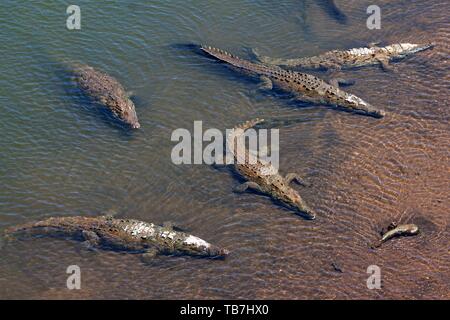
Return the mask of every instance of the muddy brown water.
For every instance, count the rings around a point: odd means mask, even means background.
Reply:
[[[334,20],[313,1],[232,1],[223,2],[163,1],[93,4],[81,0],[82,31],[65,30],[65,3],[57,0],[48,5],[3,1],[0,5],[0,28],[2,73],[0,77],[0,228],[50,216],[93,215],[116,211],[122,216],[160,223],[170,220],[210,242],[228,248],[232,253],[225,261],[166,256],[146,265],[137,256],[105,251],[89,252],[76,242],[43,238],[7,244],[0,253],[0,298],[135,299],[250,299],[357,299],[450,299],[450,211],[449,40],[450,27],[448,2],[441,0],[419,1],[377,1],[382,9],[382,30],[366,29],[366,8],[372,1],[336,1],[348,17],[347,25]],[[265,55],[287,57],[314,55],[328,50],[361,46],[373,41],[422,43],[432,41],[437,47],[395,64],[395,73],[386,73],[375,67],[346,71],[343,76],[357,80],[355,85],[346,89],[390,113],[383,120],[364,117],[324,107],[296,106],[284,99],[258,92],[254,83],[176,44],[207,43],[246,57],[248,47],[256,47]],[[280,128],[280,172],[298,172],[313,184],[310,188],[298,187],[303,197],[318,212],[316,221],[305,221],[260,195],[231,193],[238,181],[228,170],[217,170],[205,165],[177,166],[170,161],[170,133],[177,128],[192,129],[194,120],[203,120],[204,128],[224,129],[256,116],[267,118],[280,117],[300,120]],[[110,73],[133,91],[142,129],[131,134],[90,106],[60,73],[60,61],[67,59],[83,61]],[[422,232],[418,236],[391,240],[374,252],[368,246],[379,238],[379,231],[393,221],[418,224]],[[66,267],[75,264],[81,267],[83,288],[77,292],[66,290]],[[381,267],[382,290],[369,290],[366,284],[370,264]],[[338,266],[343,272],[336,272],[331,264]]]

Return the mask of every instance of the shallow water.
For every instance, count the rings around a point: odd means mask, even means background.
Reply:
[[[232,253],[224,262],[170,256],[145,265],[136,255],[84,250],[79,243],[43,238],[8,244],[2,250],[0,264],[0,298],[126,298],[141,299],[194,298],[269,298],[273,299],[354,298],[450,298],[450,270],[449,247],[450,204],[449,49],[450,20],[447,1],[378,1],[382,9],[382,29],[375,31],[366,28],[366,8],[372,1],[336,0],[349,19],[346,24],[334,20],[314,1],[283,1],[283,5],[268,1],[163,1],[94,3],[80,0],[82,30],[69,32],[65,27],[65,1],[43,4],[5,0],[0,3],[0,51],[2,70],[0,77],[0,228],[52,216],[77,215],[97,215],[107,212],[158,223],[170,220],[210,242],[228,248]],[[257,85],[178,44],[206,43],[246,57],[251,46],[270,56],[297,57],[318,54],[331,49],[357,47],[380,39],[385,44],[400,42],[435,42],[437,47],[395,64],[396,72],[388,74],[375,67],[348,71],[343,75],[356,80],[356,85],[346,89],[390,113],[383,119],[368,118],[324,107],[296,106],[279,97],[258,92]],[[228,170],[217,170],[206,165],[178,166],[171,163],[171,132],[177,128],[192,129],[194,120],[203,120],[204,128],[225,129],[257,116],[300,119],[295,123],[280,128],[280,172],[298,172],[313,184],[310,188],[298,188],[304,198],[318,213],[316,221],[306,221],[279,207],[267,198],[253,194],[236,195],[231,190],[239,182]],[[112,74],[133,94],[142,129],[131,133],[89,104],[64,75],[63,61],[81,61]],[[417,223],[423,231],[415,237],[392,240],[375,252],[368,245],[378,239],[378,231],[392,221]],[[75,263],[82,269],[82,291],[66,290],[66,267]],[[367,290],[367,266],[376,264],[382,270],[382,290]],[[344,273],[335,272],[331,264],[337,264]]]

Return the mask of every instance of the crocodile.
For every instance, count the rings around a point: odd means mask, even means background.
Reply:
[[[408,236],[417,235],[419,232],[419,228],[417,225],[413,224],[405,224],[401,225],[391,224],[388,229],[388,231],[384,233],[382,237],[377,243],[372,246],[372,248],[376,248],[380,247],[383,243],[395,237],[404,236]]]
[[[281,90],[292,94],[299,100],[315,104],[323,104],[337,106],[343,108],[348,111],[351,111],[374,117],[382,117],[386,114],[383,110],[376,108],[355,95],[343,91],[338,86],[329,84],[315,76],[290,70],[285,70],[277,66],[270,66],[263,64],[254,63],[243,59],[217,48],[200,45],[202,51],[218,60],[226,63],[234,68],[244,72],[246,74],[257,76],[264,82],[267,89],[272,89],[274,86]]]
[[[383,47],[379,47],[373,44],[368,47],[355,48],[347,50],[333,50],[317,56],[291,59],[273,58],[261,55],[257,49],[252,49],[253,53],[258,61],[265,64],[298,69],[321,70],[336,70],[360,67],[374,65],[381,65],[384,70],[391,70],[390,62],[401,59],[416,53],[432,48],[435,45],[431,43],[423,45],[407,43],[398,43]]]
[[[306,204],[297,191],[290,186],[290,183],[295,180],[299,184],[306,186],[307,185],[297,173],[289,173],[284,177],[277,172],[279,171],[268,162],[261,159],[247,149],[245,145],[244,134],[247,129],[251,128],[260,123],[264,122],[264,119],[254,119],[237,126],[233,129],[227,139],[227,149],[233,154],[234,160],[234,167],[239,174],[247,180],[235,188],[234,191],[240,193],[244,192],[249,189],[256,191],[269,196],[297,214],[311,220],[315,219],[315,212]]]
[[[82,90],[95,101],[103,105],[111,111],[114,116],[134,129],[140,128],[140,124],[137,117],[134,104],[122,85],[113,77],[86,64],[73,63],[71,66],[71,71],[74,77],[74,79]]]
[[[136,253],[142,253],[143,258],[150,258],[160,255],[187,255],[201,257],[221,258],[229,254],[228,250],[213,245],[195,236],[177,230],[172,226],[161,226],[133,219],[117,219],[110,216],[89,217],[81,216],[71,217],[51,217],[38,222],[32,222],[17,226],[10,227],[5,230],[5,239],[19,239],[22,235],[64,237],[84,241],[89,247]]]

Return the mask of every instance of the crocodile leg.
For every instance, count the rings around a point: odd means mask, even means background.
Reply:
[[[258,49],[256,48],[250,48],[250,54],[252,59],[257,61],[258,62],[262,62],[260,58],[261,56],[261,55]]]
[[[119,213],[120,212],[116,209],[118,208],[113,207],[104,212],[101,213],[109,220],[113,219],[118,217]]]
[[[252,189],[256,191],[262,192],[262,190],[260,186],[257,183],[249,181],[244,183],[234,188],[234,192],[241,193],[245,192],[248,189]]]
[[[384,59],[378,59],[379,63],[380,63],[383,70],[386,71],[391,72],[395,71],[393,67],[390,64],[388,60]]]
[[[282,60],[280,59],[274,59],[267,56],[262,56],[257,48],[251,48],[251,52],[253,56],[253,58],[260,62],[264,64],[275,65],[282,62]]]
[[[221,169],[227,166],[228,165],[227,160],[227,156],[225,155],[222,157],[216,157],[216,159],[211,159],[212,164],[210,165],[215,169]]]
[[[154,248],[150,248],[146,250],[146,252],[141,255],[141,259],[144,263],[148,263],[152,262],[154,258],[158,256],[160,252],[159,251],[158,249]]]
[[[350,86],[355,84],[355,80],[351,79],[336,78],[332,78],[331,80],[330,78],[329,84],[336,87],[345,86]]]
[[[162,226],[165,228],[169,229],[167,230],[172,230],[180,232],[186,232],[186,230],[182,228],[177,225],[172,221],[165,221]]]
[[[90,250],[94,250],[95,247],[99,245],[100,241],[100,239],[98,235],[95,232],[91,231],[83,230],[82,232],[82,236],[85,241],[82,243]]]
[[[273,89],[273,84],[269,77],[264,76],[260,76],[260,78],[261,82],[259,86],[259,90],[266,91],[266,90],[268,91]]]
[[[377,241],[377,242],[371,245],[370,246],[371,249],[375,249],[381,247],[382,243],[382,241]]]
[[[290,173],[286,175],[285,180],[286,178],[286,183],[289,184],[293,181],[294,181],[299,184],[306,187],[310,187],[310,184],[300,177],[298,174],[294,173]]]

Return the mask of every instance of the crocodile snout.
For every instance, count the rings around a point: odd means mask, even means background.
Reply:
[[[300,211],[300,215],[309,220],[315,220],[316,218],[316,214],[311,210],[302,210],[304,211]]]

